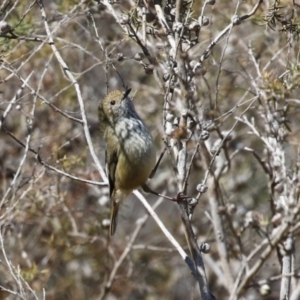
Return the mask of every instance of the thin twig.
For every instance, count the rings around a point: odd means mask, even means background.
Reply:
[[[84,103],[79,85],[72,73],[60,54],[54,43],[50,29],[48,24],[43,2],[42,0],[37,0],[38,4],[40,8],[45,27],[49,41],[51,47],[53,52],[66,75],[74,85],[76,91],[77,97],[79,103],[83,124],[83,128],[88,146],[92,157],[103,180],[107,183],[107,178],[104,170],[100,163],[93,146],[90,134],[86,115],[85,110]]]
[[[213,40],[209,45],[201,56],[199,60],[200,64],[201,63],[209,57],[212,49],[231,29],[233,26],[240,25],[242,21],[243,21],[254,15],[258,9],[261,3],[263,3],[263,0],[259,0],[250,12],[241,17],[235,16],[232,18],[231,23],[220,32]]]
[[[150,214],[146,214],[138,220],[137,225],[128,242],[124,250],[120,256],[114,264],[114,266],[110,273],[108,277],[108,279],[104,285],[101,293],[98,299],[100,300],[104,299],[107,294],[110,290],[113,282],[115,281],[117,272],[120,267],[132,249],[134,243],[140,231],[145,224],[148,219],[149,215]],[[153,211],[162,203],[163,199],[159,198],[151,208]]]

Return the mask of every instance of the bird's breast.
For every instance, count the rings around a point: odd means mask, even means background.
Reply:
[[[137,158],[135,161],[122,154],[120,155],[116,172],[116,176],[117,184],[120,189],[128,190],[132,190],[137,188],[145,183],[149,177],[153,168],[155,164],[155,153],[150,153],[142,158],[143,159]]]

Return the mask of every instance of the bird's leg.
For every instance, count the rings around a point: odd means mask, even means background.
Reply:
[[[185,207],[186,212],[189,220],[191,221],[192,219],[193,214],[194,210],[198,203],[198,199],[188,196],[181,192],[177,195],[176,199],[177,203],[179,203],[186,202],[187,204]]]
[[[167,149],[166,146],[160,155],[159,158],[154,167],[149,177],[151,179],[153,178],[160,163]]]
[[[189,202],[192,200],[194,200],[194,198],[191,198],[191,197],[184,194],[182,192],[178,193],[176,197],[171,197],[164,195],[161,194],[154,191],[146,184],[145,184],[141,186],[144,192],[146,193],[150,193],[160,197],[162,197],[166,199],[174,202],[187,201],[188,201],[189,206],[190,204]]]
[[[142,187],[144,192],[153,194],[157,196],[162,197],[168,200],[170,200],[174,202],[178,201],[177,200],[176,198],[169,197],[165,195],[163,195],[154,191],[146,184],[142,185]],[[163,151],[161,153],[158,160],[157,161],[149,177],[149,179],[151,179],[153,178],[160,163],[167,149],[166,146]]]
[[[173,198],[165,195],[163,195],[154,191],[146,184],[145,184],[141,186],[144,192],[153,194],[157,196],[162,197],[168,200],[170,200],[174,202],[178,201],[177,200],[177,198]]]
[[[179,192],[176,197],[176,200],[177,202],[184,201],[191,198],[191,197],[188,196],[183,193],[184,192]]]

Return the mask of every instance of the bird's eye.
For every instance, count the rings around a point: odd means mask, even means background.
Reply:
[[[116,102],[113,100],[110,102],[111,105],[115,105]]]

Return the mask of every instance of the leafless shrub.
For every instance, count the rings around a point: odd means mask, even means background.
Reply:
[[[15,1],[5,0],[0,3],[0,81],[1,133],[0,166],[1,170],[0,235],[0,298],[17,299],[115,299],[252,299],[264,296],[268,299],[297,299],[299,292],[299,261],[295,255],[299,242],[299,94],[299,7],[298,3],[251,1],[133,1]],[[98,136],[97,104],[109,90],[132,87],[135,106],[152,131],[161,160],[155,175],[149,182],[152,189],[169,197],[172,201],[135,191],[123,204],[117,234],[111,241],[108,237],[109,200],[104,164],[104,144]]]

